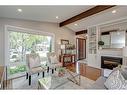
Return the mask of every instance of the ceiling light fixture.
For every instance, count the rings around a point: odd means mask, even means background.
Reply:
[[[113,10],[112,13],[116,13],[116,10]]]
[[[60,17],[56,16],[56,20],[57,19]]]
[[[22,12],[22,9],[17,9],[18,12]]]
[[[76,26],[78,26],[78,24],[73,24]]]

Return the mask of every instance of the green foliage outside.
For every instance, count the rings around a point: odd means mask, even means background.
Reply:
[[[26,70],[26,66],[24,65],[20,66],[16,66],[15,68],[11,68],[10,66],[9,71],[9,73],[10,75],[15,74],[21,72],[25,72]]]
[[[36,51],[36,46],[39,44],[45,45],[44,46],[48,45],[50,46],[46,48],[48,49],[46,50],[51,51],[51,39],[49,40],[48,36],[37,35],[25,33],[11,31],[9,36],[10,40],[9,39],[10,43],[10,62],[11,64],[15,62],[20,62],[18,63],[25,62],[26,53],[33,51]],[[26,67],[25,65],[22,65],[18,66],[14,67],[16,68],[11,68],[10,66],[9,71],[9,73],[10,75],[15,74],[20,72],[24,72],[26,71]],[[43,48],[42,46],[41,48]],[[43,49],[42,51],[44,51]]]

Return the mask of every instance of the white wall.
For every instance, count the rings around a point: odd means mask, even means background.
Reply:
[[[31,29],[36,30],[47,32],[54,33],[55,35],[55,50],[58,54],[58,43],[60,43],[60,39],[66,39],[70,41],[71,43],[75,44],[75,33],[67,28],[65,27],[59,27],[58,24],[52,23],[42,22],[32,21],[26,20],[10,19],[4,18],[0,18],[0,65],[3,65],[4,63],[4,53],[5,49],[4,44],[4,31],[5,33],[4,28],[5,25],[9,25],[19,27]]]
[[[97,61],[98,67],[101,67],[101,56],[107,56],[120,57],[122,58],[122,49],[101,49],[103,50],[98,50],[97,57]],[[119,21],[113,22],[109,24],[106,24],[106,25],[102,27],[100,26],[101,27],[99,32],[102,31],[100,32],[111,30],[117,30],[115,29],[123,30],[127,30],[127,20],[123,22]],[[100,33],[97,34],[99,34],[98,37],[100,37]]]

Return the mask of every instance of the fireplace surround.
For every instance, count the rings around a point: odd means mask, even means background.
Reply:
[[[101,68],[110,69],[111,69],[111,70],[119,65],[122,65],[122,58],[118,57],[114,57],[106,56],[101,56]]]

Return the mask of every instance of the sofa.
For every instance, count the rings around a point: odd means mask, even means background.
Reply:
[[[112,72],[118,69],[120,69],[121,74],[124,78],[126,82],[127,80],[127,67],[123,67],[119,68],[115,68],[114,70],[109,70],[108,75],[107,73],[106,77],[104,71],[106,70],[102,69],[102,74],[95,82],[90,89],[95,89],[102,90],[100,89],[104,90],[109,89],[105,86],[104,82],[105,83],[109,76],[110,77],[112,74]],[[124,85],[126,85],[125,88],[121,88],[123,89],[127,89],[127,83]],[[122,89],[120,88],[115,88],[118,89]]]
[[[103,76],[102,76],[98,78],[95,82],[90,89],[106,89],[105,85],[104,87],[104,82],[105,82],[107,78]]]

